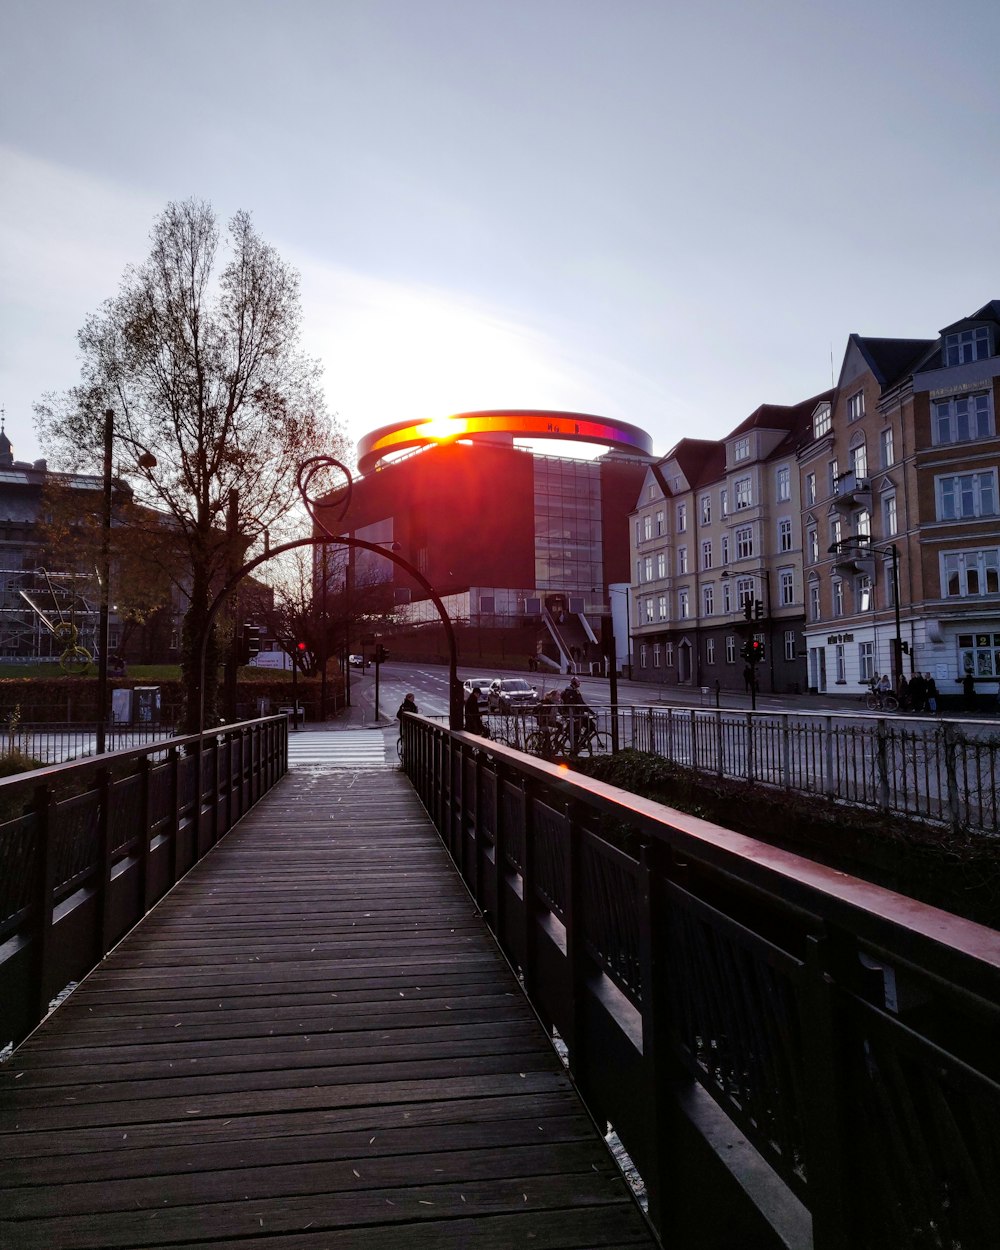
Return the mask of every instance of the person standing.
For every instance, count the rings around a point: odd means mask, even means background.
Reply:
[[[924,674],[925,694],[925,699],[928,710],[932,713],[937,713],[938,707],[938,692],[935,680],[929,672]]]
[[[574,675],[562,694],[562,703],[566,707],[569,724],[570,736],[570,749],[572,754],[577,753],[579,738],[587,717],[593,715],[583,698],[580,688],[579,680]]]
[[[481,687],[475,686],[465,701],[464,708],[464,727],[466,732],[477,734],[485,737],[485,727],[482,719],[480,703],[481,697]]]
[[[418,714],[419,710],[414,697],[413,693],[407,693],[396,714],[396,718],[402,725],[402,720],[404,713]]]
[[[975,684],[973,676],[971,672],[966,672],[962,682],[965,710],[969,712],[974,712],[976,706],[975,689]]]
[[[908,691],[913,713],[920,714],[925,710],[926,700],[926,684],[922,674],[918,670],[913,675],[909,683]]]

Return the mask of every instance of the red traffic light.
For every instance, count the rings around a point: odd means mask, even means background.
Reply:
[[[299,641],[297,644],[297,650],[300,652],[305,652],[307,649],[307,643],[304,641]]]

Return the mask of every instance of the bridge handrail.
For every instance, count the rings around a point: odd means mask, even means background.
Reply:
[[[288,721],[284,714],[222,726],[203,735],[188,735],[42,768],[0,780],[0,1046],[21,1041],[43,1017],[56,994],[91,970],[121,937],[197,862],[286,771]]]
[[[728,1140],[741,1133],[766,1165],[768,1196],[753,1204],[757,1221],[779,1193],[783,1211],[808,1210],[816,1246],[850,1248],[910,1244],[915,1224],[931,1220],[958,1244],[986,1244],[994,1226],[998,1155],[989,1145],[1000,1110],[1000,1066],[993,1041],[1000,1031],[1000,933],[517,751],[413,717],[404,727],[406,769],[506,956],[519,968],[535,1010],[566,1041],[571,1072],[596,1116],[611,1121],[647,1183],[652,1217],[662,1231],[694,1194],[722,1203],[734,1164],[710,1144],[721,1133],[703,1131],[706,1094],[730,1122]],[[728,1186],[743,1204],[753,1183]]]

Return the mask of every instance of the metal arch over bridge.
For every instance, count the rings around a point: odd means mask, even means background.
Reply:
[[[652,458],[652,439],[643,429],[629,423],[589,414],[539,409],[503,409],[453,414],[444,418],[418,421],[404,420],[384,426],[362,437],[358,444],[358,469],[363,474],[368,473],[389,455],[412,448],[464,440],[476,441],[477,436],[503,434],[529,439],[548,439],[596,444]]]

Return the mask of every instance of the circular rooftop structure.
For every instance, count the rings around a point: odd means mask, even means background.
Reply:
[[[358,468],[362,474],[368,473],[387,457],[414,448],[503,435],[524,439],[590,443],[649,458],[653,458],[652,439],[644,430],[628,423],[590,414],[550,410],[514,409],[461,413],[438,419],[394,422],[365,435],[358,442]]]

